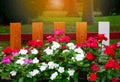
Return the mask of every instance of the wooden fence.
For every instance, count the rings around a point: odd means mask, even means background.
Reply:
[[[3,34],[5,35],[0,34],[0,40],[8,39],[6,40],[10,39],[10,47],[13,49],[20,49],[21,47],[21,40],[38,40],[38,39],[43,41],[43,39],[44,39],[50,34],[44,34],[43,30],[43,26],[44,27],[42,22],[32,22],[32,34],[21,34],[21,23],[10,23],[10,35],[7,35]],[[64,33],[65,34],[71,37],[72,37],[72,39],[76,40],[76,43],[84,43],[86,41],[87,37],[88,36],[93,36],[99,33],[89,33],[88,35],[87,31],[87,23],[85,22],[76,22],[76,33],[72,34],[67,34],[65,30],[65,22],[54,22],[54,31],[57,29],[61,29]],[[120,38],[120,33],[110,33],[110,37],[112,35],[113,38],[116,38],[113,36],[117,36],[117,38]]]

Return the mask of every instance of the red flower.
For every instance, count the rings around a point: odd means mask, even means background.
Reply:
[[[115,53],[113,48],[110,46],[106,46],[104,52],[106,54],[111,55],[109,56],[114,56]]]
[[[110,46],[112,49],[116,49],[117,47],[117,45],[115,44],[110,44]]]
[[[61,48],[63,49],[61,50],[63,50],[67,49],[66,48],[65,44],[64,46],[63,44]]]
[[[106,68],[104,69],[110,69],[108,68],[115,69],[120,69],[120,66],[116,63],[114,59],[109,59],[107,63],[106,63],[104,67]]]
[[[118,82],[116,77],[113,77],[112,80],[112,82]]]
[[[97,72],[97,70],[98,72],[100,68],[95,64],[92,64],[91,67],[92,70]]]
[[[43,44],[41,40],[36,40],[38,41],[29,41],[28,44],[30,47],[38,47],[38,48],[42,47]]]
[[[86,54],[86,59],[91,60],[93,60],[95,58],[92,53],[88,52]]]
[[[95,80],[96,82],[97,77],[96,73],[92,73],[88,76],[90,77],[90,81],[94,82]]]
[[[106,38],[104,34],[98,34],[98,40],[102,41],[105,40],[106,42],[107,38],[107,36]]]
[[[12,51],[10,47],[6,47],[3,51],[5,54],[10,54],[8,55],[12,54]]]
[[[43,46],[43,44],[41,40],[37,40],[36,42],[36,46],[39,48]]]

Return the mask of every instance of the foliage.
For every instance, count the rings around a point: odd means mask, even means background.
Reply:
[[[1,76],[10,76],[14,77],[15,81],[18,82],[36,82],[40,81],[47,80],[50,82],[62,82],[60,81],[66,82],[70,82],[70,81],[74,82],[78,82],[78,78],[83,74],[87,75],[87,80],[93,82],[113,82],[118,80],[116,79],[120,77],[120,55],[119,57],[120,51],[120,41],[116,44],[111,44],[108,46],[103,45],[101,41],[106,40],[108,39],[103,35],[105,34],[99,34],[98,36],[94,37],[89,37],[88,39],[85,43],[81,44],[77,44],[75,45],[74,43],[70,42],[70,37],[64,35],[64,32],[63,32],[59,29],[55,31],[55,35],[53,36],[48,36],[45,45],[44,43],[44,46],[40,40],[34,41],[29,41],[27,46],[18,51],[16,50],[12,50],[8,47],[3,50],[1,54],[0,75]]]

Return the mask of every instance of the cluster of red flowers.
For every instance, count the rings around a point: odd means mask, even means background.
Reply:
[[[106,68],[104,69],[119,69],[120,71],[120,65],[116,63],[117,62],[113,59],[109,59],[107,63],[106,63],[104,67]]]
[[[41,40],[38,40],[34,41],[29,41],[28,44],[29,46],[34,48],[35,47],[40,48],[44,45],[43,44]]]

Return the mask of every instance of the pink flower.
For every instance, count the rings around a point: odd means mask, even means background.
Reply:
[[[59,29],[56,29],[54,33],[55,36],[62,35],[65,33],[61,30]]]
[[[25,65],[33,62],[32,59],[25,59],[24,63],[25,61],[24,65],[25,63]]]
[[[60,38],[59,37],[58,42],[62,43],[63,42],[69,42],[70,41],[70,37],[66,36]]]
[[[18,50],[14,50],[12,53],[12,55],[13,57],[17,55],[19,52]]]
[[[53,37],[51,36],[50,36],[47,37],[47,42],[52,42],[57,40]]]
[[[117,45],[117,47],[120,47],[120,42],[118,42]]]
[[[11,57],[9,56],[7,56],[2,59],[2,63],[9,64],[11,61]]]

